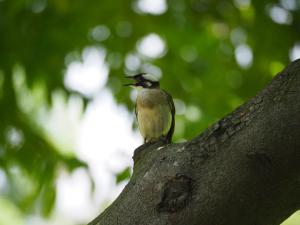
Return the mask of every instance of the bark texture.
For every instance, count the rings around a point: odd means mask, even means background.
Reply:
[[[234,225],[238,224],[249,225],[278,225],[286,218],[299,208],[300,202],[300,59],[289,65],[284,71],[277,75],[271,83],[256,96],[219,121],[197,137],[185,143],[175,144],[159,147],[160,143],[140,149],[135,154],[135,161],[133,175],[128,184],[114,203],[88,225]]]

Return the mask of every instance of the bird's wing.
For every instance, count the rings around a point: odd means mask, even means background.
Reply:
[[[166,137],[168,142],[171,142],[172,141],[172,137],[174,132],[175,124],[175,107],[172,96],[168,93],[165,90],[164,92],[166,95],[170,110],[171,110],[172,119],[171,126],[169,132],[168,132]]]

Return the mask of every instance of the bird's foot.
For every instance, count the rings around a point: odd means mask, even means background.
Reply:
[[[165,139],[160,139],[156,140],[152,140],[147,142],[143,144],[137,148],[135,149],[133,157],[134,163],[135,163],[147,153],[149,151],[143,151],[145,150],[152,146],[154,146],[150,148],[152,149],[158,147],[160,147],[166,144],[166,143]]]

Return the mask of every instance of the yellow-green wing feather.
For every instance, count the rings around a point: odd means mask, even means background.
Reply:
[[[166,95],[169,106],[171,111],[172,117],[171,127],[170,128],[168,133],[167,134],[166,138],[168,142],[171,142],[172,141],[172,137],[174,132],[175,124],[175,107],[172,96],[168,93],[165,90],[164,92]]]

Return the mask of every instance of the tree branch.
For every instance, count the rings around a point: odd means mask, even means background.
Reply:
[[[271,82],[263,91],[230,114],[216,123],[199,136],[185,143],[172,144],[159,149],[159,143],[148,147],[141,152],[141,157],[135,162],[133,176],[117,200],[88,225],[188,225],[231,225],[235,224],[252,225],[277,225],[299,208],[300,190],[300,70],[300,59],[292,63]]]

